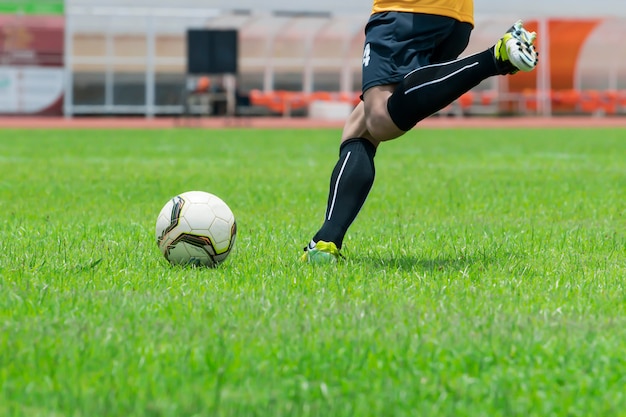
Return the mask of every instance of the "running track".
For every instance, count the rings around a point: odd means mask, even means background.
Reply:
[[[329,128],[340,129],[344,124],[340,121],[315,120],[304,118],[259,117],[250,118],[246,117],[230,118],[191,118],[187,119],[171,118],[145,118],[141,117],[131,118],[82,117],[78,118],[46,117],[0,117],[0,129],[12,128],[17,129],[157,129],[192,128],[218,129],[223,128],[249,128],[262,129],[281,128],[300,129]],[[492,118],[471,117],[467,118],[449,117],[432,117],[421,122],[416,128],[584,128],[613,127],[626,128],[626,116],[622,117],[526,117]]]

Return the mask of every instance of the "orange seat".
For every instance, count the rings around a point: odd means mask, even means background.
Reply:
[[[313,101],[332,101],[333,99],[332,95],[330,92],[324,91],[315,91],[310,94],[310,100]]]
[[[497,96],[497,92],[493,91],[484,91],[480,93],[480,103],[485,106],[487,106],[493,104],[496,100]]]
[[[575,89],[565,89],[563,90],[558,90],[550,91],[550,102],[552,110],[556,112],[574,112],[579,110],[581,99],[581,92]]]
[[[249,93],[250,102],[252,105],[265,107],[269,109],[274,113],[289,116],[293,110],[307,109],[312,101],[329,101],[348,102],[355,106],[361,101],[360,96],[361,92],[345,93],[319,91],[308,94],[300,91],[291,91],[281,90],[265,92],[253,88]]]
[[[577,106],[581,99],[581,94],[578,90],[570,89],[568,90],[558,90],[552,92],[551,97],[553,105],[557,106],[561,105],[566,106]]]
[[[470,91],[468,91],[462,95],[458,98],[458,102],[463,110],[469,109],[474,103],[474,93]]]
[[[581,99],[581,111],[592,114],[615,114],[617,110],[617,94],[607,91],[587,90],[583,92]]]
[[[207,92],[211,86],[211,82],[208,76],[203,76],[198,79],[196,87],[196,91],[199,92]]]
[[[338,100],[345,103],[348,103],[356,107],[361,101],[361,92],[341,92],[343,93],[339,93]]]
[[[280,93],[276,91],[267,92],[268,96],[268,106],[271,111],[278,114],[284,114],[285,110],[285,106],[284,97]]]
[[[527,111],[538,111],[539,106],[538,102],[537,91],[532,89],[526,89],[522,91],[522,98],[524,105],[524,109]]]
[[[617,92],[616,103],[618,108],[622,111],[626,110],[626,90],[618,90]]]
[[[309,100],[308,95],[302,92],[286,91],[276,91],[277,95],[282,103],[282,109],[281,114],[289,113],[294,110],[302,109],[307,107],[310,101]]]
[[[268,106],[271,100],[269,94],[267,94],[259,90],[255,89],[250,91],[249,95],[250,101],[252,105],[261,106]]]
[[[619,92],[616,90],[605,90],[603,96],[604,100],[603,101],[603,108],[606,114],[610,114],[612,115],[617,113],[619,105]]]
[[[279,95],[272,91],[265,92],[258,90],[251,90],[249,94],[250,102],[252,105],[264,107],[268,108],[271,112],[282,114],[284,110],[284,106]]]

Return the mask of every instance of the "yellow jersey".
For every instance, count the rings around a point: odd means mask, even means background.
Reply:
[[[463,22],[474,24],[474,19],[473,0],[374,0],[373,5],[372,13],[387,12],[391,11],[398,12],[406,12],[432,14],[450,17]]]

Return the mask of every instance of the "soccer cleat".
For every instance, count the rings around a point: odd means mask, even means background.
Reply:
[[[308,244],[304,249],[304,253],[300,259],[305,262],[317,264],[328,264],[337,263],[338,260],[343,257],[340,253],[336,245],[332,242],[318,241],[312,249]]]
[[[494,46],[494,53],[498,69],[501,74],[513,74],[519,71],[529,72],[535,68],[538,62],[538,54],[535,48],[534,43],[536,37],[536,33],[527,31],[523,26],[522,21],[518,20]]]

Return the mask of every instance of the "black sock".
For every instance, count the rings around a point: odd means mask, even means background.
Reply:
[[[418,122],[448,105],[487,78],[499,74],[492,49],[491,48],[483,52],[457,60],[428,66],[420,68],[408,74],[398,86],[387,102],[387,107],[391,118],[401,130],[407,131],[414,127]]]
[[[375,175],[374,158],[376,150],[375,146],[367,140],[362,138],[354,138],[346,141],[341,145],[339,159],[332,173],[326,213],[323,225],[313,238],[314,243],[320,240],[335,243],[340,250],[345,234],[362,207],[373,184]]]

